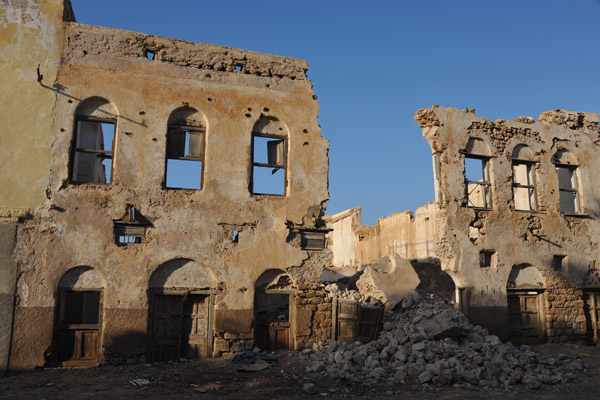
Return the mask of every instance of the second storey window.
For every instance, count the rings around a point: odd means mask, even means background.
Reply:
[[[252,171],[250,188],[252,194],[261,194],[282,195],[286,195],[287,165],[287,138],[286,131],[282,123],[276,119],[263,117],[254,125],[252,133]]]
[[[560,212],[566,214],[576,214],[581,213],[578,179],[577,175],[578,166],[573,155],[564,150],[560,150],[554,155],[553,159],[558,179],[559,196],[560,206]]]
[[[166,164],[166,177],[165,186],[168,188],[191,189],[201,189],[202,185],[202,178],[206,129],[206,125],[203,117],[195,110],[188,107],[184,107],[173,112],[169,120],[167,135]]]
[[[513,184],[512,182],[514,206],[516,210],[520,210],[529,211],[537,209],[537,203],[535,181],[535,162],[533,153],[530,148],[524,145],[517,145],[513,151],[512,157]]]
[[[492,192],[490,174],[490,159],[489,152],[483,140],[475,138],[471,138],[468,143],[464,152],[465,180],[467,207],[486,209],[492,209]]]
[[[75,129],[72,147],[70,178],[71,182],[78,183],[110,183],[112,179],[113,153],[115,136],[116,113],[108,101],[96,97],[82,102],[77,110],[75,118]]]

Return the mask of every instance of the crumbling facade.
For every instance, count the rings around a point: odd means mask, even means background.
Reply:
[[[68,1],[4,2],[0,15],[3,54],[14,57],[2,78],[5,88],[11,88],[2,113],[4,120],[3,169],[1,273],[8,277],[2,283],[1,361],[15,371],[45,365],[94,365],[100,362],[132,362],[201,357],[250,349],[259,341],[264,348],[300,348],[331,337],[331,299],[316,294],[322,268],[331,262],[331,252],[325,248],[325,229],[321,218],[328,195],[328,142],[320,134],[317,103],[304,61],[212,45],[200,44],[75,23]]]
[[[597,177],[595,172],[600,165],[599,141],[600,135],[598,114],[556,110],[543,113],[537,121],[529,117],[521,117],[512,121],[498,120],[494,122],[476,116],[473,109],[461,110],[435,106],[417,111],[415,117],[432,149],[436,201],[417,210],[414,218],[407,212],[380,219],[375,227],[361,226],[359,211],[355,209],[326,218],[334,230],[329,236],[334,256],[334,266],[339,269],[345,266],[362,267],[381,257],[396,253],[410,260],[418,273],[424,264],[437,264],[452,280],[455,289],[452,299],[473,322],[484,326],[494,333],[517,344],[532,344],[548,341],[597,342],[599,329],[600,279],[598,238],[600,232]],[[429,288],[436,292],[436,283],[429,283]]]

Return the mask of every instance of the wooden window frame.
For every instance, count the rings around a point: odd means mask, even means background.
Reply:
[[[465,198],[467,202],[467,207],[470,208],[484,210],[493,210],[492,190],[492,186],[490,170],[490,165],[491,157],[473,154],[464,152],[465,181]],[[466,161],[467,159],[481,160],[482,166],[482,181],[472,181],[467,178]],[[469,198],[474,189],[469,192],[469,185],[473,184],[475,188],[481,187],[483,191],[482,194],[482,198],[484,205],[483,207],[468,204],[470,203]]]
[[[515,210],[520,211],[538,211],[537,191],[536,184],[535,165],[538,163],[536,161],[516,159],[512,159],[511,165],[512,171],[512,191],[513,205]],[[529,203],[529,209],[525,209],[517,208],[516,204],[515,189],[519,188],[527,189],[529,195],[529,190],[531,190],[533,194],[533,201],[528,195]],[[519,165],[526,165],[526,170],[527,178],[529,185],[524,185],[515,181],[515,172],[514,167]]]
[[[581,202],[580,196],[579,181],[578,173],[579,165],[571,164],[566,164],[554,163],[557,177],[559,194],[559,207],[561,214],[566,215],[582,215]],[[573,213],[564,212],[560,206],[560,192],[574,193],[574,205],[575,212]],[[558,170],[561,169],[565,169],[571,172],[571,182],[572,188],[567,188],[561,187],[561,181],[559,177]]]
[[[164,188],[168,190],[202,190],[204,183],[204,178],[206,142],[206,128],[187,125],[181,125],[169,124],[167,130],[166,149],[164,183]],[[199,188],[183,188],[168,186],[167,178],[168,160],[180,160],[190,162],[200,162],[201,164],[200,183]],[[182,132],[186,135],[186,139],[190,135],[201,135],[201,156],[196,156],[185,155],[183,156],[175,156],[171,155],[170,141],[170,137],[175,131]]]
[[[279,135],[269,134],[252,131],[251,148],[251,176],[249,190],[252,195],[263,196],[271,196],[286,197],[287,193],[288,179],[288,142],[287,135]],[[282,168],[284,172],[284,181],[283,194],[265,193],[254,192],[254,172],[256,167],[263,168],[273,168],[273,173]],[[281,164],[255,162],[254,158],[255,142],[255,137],[260,137],[274,139],[283,141],[283,148],[282,153],[283,163]]]
[[[88,184],[109,185],[113,182],[114,168],[114,156],[115,144],[117,137],[117,119],[107,118],[101,118],[90,116],[76,115],[74,125],[70,159],[69,178],[69,182],[75,184]],[[111,160],[111,167],[110,182],[104,182],[82,181],[74,179],[75,160],[75,156],[77,153],[90,154],[96,154],[102,158]],[[93,122],[103,124],[110,124],[114,126],[113,135],[111,146],[111,150],[107,150],[84,148],[77,147],[77,143],[79,135],[79,122]]]

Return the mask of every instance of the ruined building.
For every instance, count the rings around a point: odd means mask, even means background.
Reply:
[[[428,290],[448,295],[472,321],[488,328],[493,333],[516,344],[532,344],[548,341],[598,342],[600,314],[600,251],[598,239],[600,235],[600,178],[596,174],[600,167],[600,134],[598,114],[555,110],[542,113],[537,121],[529,117],[492,121],[476,116],[473,109],[460,110],[435,106],[417,111],[415,117],[432,149],[435,192],[435,201],[412,212],[399,213],[380,219],[374,227],[362,226],[359,207],[327,218],[333,232],[329,234],[336,269],[350,267],[359,268],[390,254],[397,254],[410,260],[418,274],[430,277]],[[446,274],[436,275],[435,266]]]
[[[0,79],[3,85],[0,216],[0,368],[17,370],[46,365],[94,365],[98,363],[200,357],[254,348],[299,348],[330,337],[331,300],[320,298],[313,290],[332,254],[325,247],[325,229],[320,216],[328,195],[328,141],[321,136],[317,120],[318,108],[305,61],[212,45],[201,44],[76,23],[68,0],[0,1]]]

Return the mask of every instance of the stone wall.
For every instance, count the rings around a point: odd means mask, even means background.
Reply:
[[[300,284],[298,288],[299,290],[295,296],[295,349],[302,349],[311,347],[313,343],[325,342],[332,338],[332,299],[321,287],[321,285],[313,283],[314,284]]]
[[[584,277],[600,257],[599,237],[600,193],[600,177],[596,172],[600,167],[600,156],[596,143],[600,133],[598,114],[556,110],[543,113],[537,121],[530,117],[491,121],[477,116],[473,109],[460,110],[435,106],[417,111],[415,117],[432,149],[435,164],[436,200],[438,206],[435,254],[444,270],[452,276],[460,292],[463,311],[475,322],[483,325],[502,337],[507,339],[507,288],[511,274],[521,266],[533,266],[542,276],[546,317],[546,338],[552,341],[583,340],[585,324],[580,290]],[[490,183],[488,207],[473,206],[467,194],[466,179],[465,158],[470,153],[475,154],[475,160],[485,160]],[[522,158],[519,152],[523,147],[528,148],[531,182],[535,192],[535,203],[530,209],[518,208],[513,192],[513,160]],[[559,194],[564,191],[559,189],[556,163],[570,163],[576,179],[578,210],[574,213],[561,210]],[[564,153],[569,153],[572,161],[556,161]],[[556,258],[564,259],[564,265],[556,267]]]

